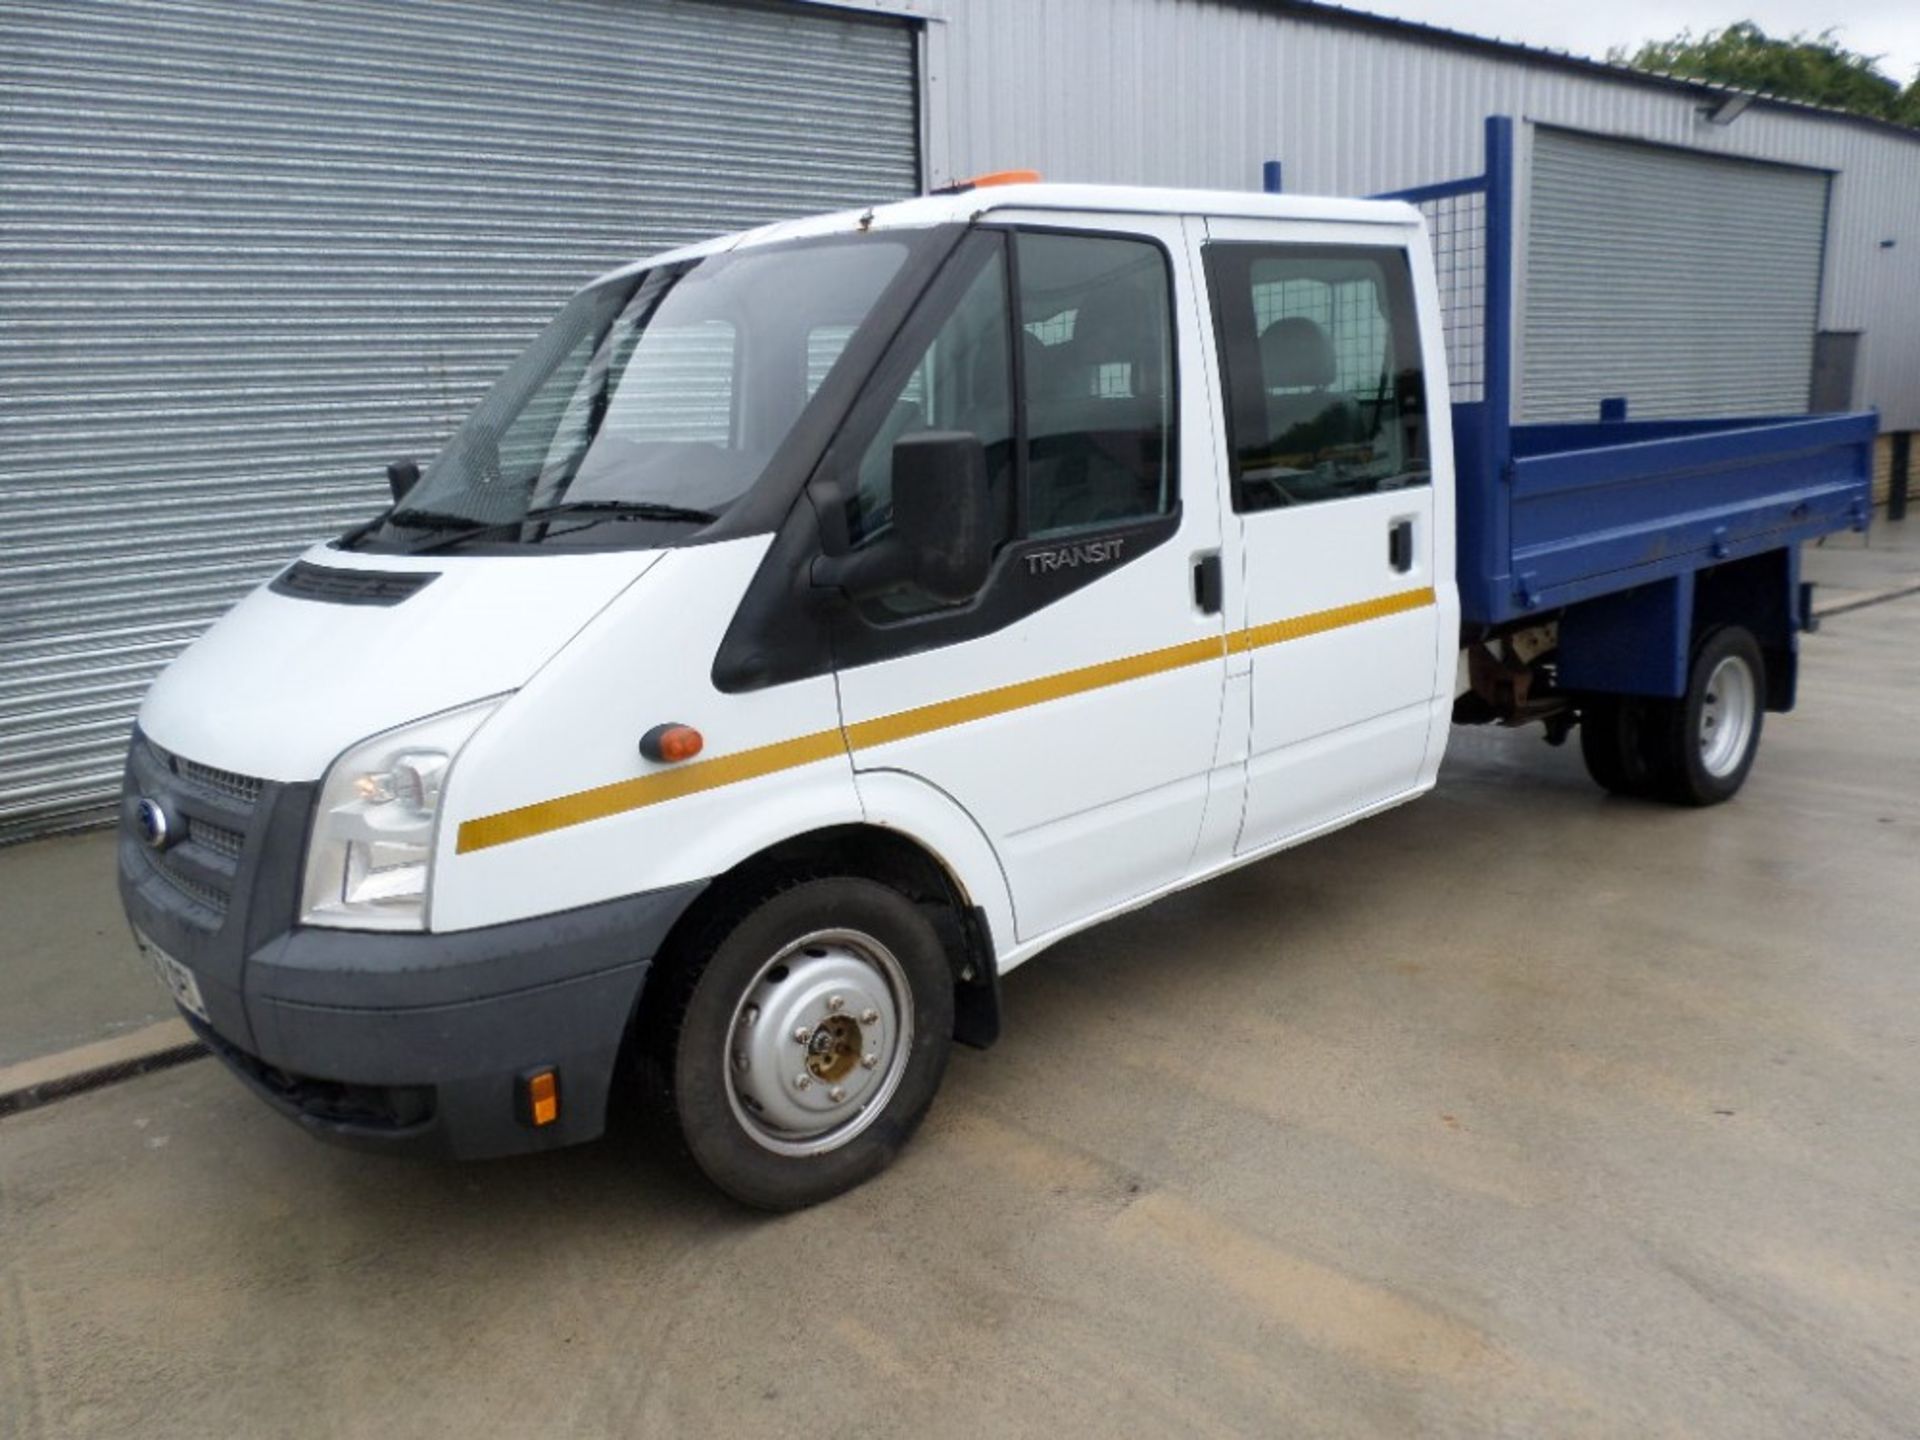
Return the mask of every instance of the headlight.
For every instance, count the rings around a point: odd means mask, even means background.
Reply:
[[[302,908],[303,923],[344,928],[424,930],[435,833],[443,784],[456,754],[504,697],[498,697],[379,734],[349,749],[330,768],[323,783],[308,849]]]

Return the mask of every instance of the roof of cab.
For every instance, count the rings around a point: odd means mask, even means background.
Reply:
[[[1198,189],[1037,182],[992,185],[942,192],[861,210],[839,212],[780,222],[743,234],[741,244],[833,232],[866,223],[873,228],[907,228],[968,221],[999,210],[1039,210],[1148,215],[1193,215],[1409,226],[1417,220],[1417,212],[1404,202]]]
[[[718,251],[868,229],[918,228],[971,221],[998,211],[1046,211],[1143,215],[1171,215],[1409,226],[1419,222],[1419,212],[1405,202],[1215,190],[1042,182],[993,185],[938,193],[875,206],[794,218],[680,247],[619,268],[602,280],[654,265],[690,259]]]

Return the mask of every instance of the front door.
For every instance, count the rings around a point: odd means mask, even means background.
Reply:
[[[834,636],[844,725],[858,774],[902,770],[937,787],[971,814],[998,852],[1013,897],[1019,941],[1028,941],[1179,880],[1189,871],[1207,800],[1224,677],[1224,621],[1210,589],[1195,590],[1195,565],[1219,552],[1220,521],[1194,296],[1196,287],[1178,219],[1047,215],[1041,224],[983,226],[967,238],[882,366],[824,467],[845,498],[847,530],[856,545],[882,534],[889,522],[891,446],[915,430],[970,430],[984,442],[1000,511],[1000,548],[983,592],[962,606],[940,607],[910,586],[844,613]]]
[[[1204,257],[1227,424],[1231,501],[1243,571],[1244,610],[1230,639],[1234,667],[1250,669],[1250,724],[1244,811],[1235,851],[1242,854],[1306,835],[1423,784],[1430,734],[1449,699],[1451,646],[1441,649],[1444,586],[1436,586],[1435,492],[1431,483],[1421,339],[1405,230],[1383,245],[1379,228],[1210,219]]]

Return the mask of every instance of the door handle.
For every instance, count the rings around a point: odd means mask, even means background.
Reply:
[[[1204,614],[1219,614],[1224,604],[1224,582],[1221,555],[1217,551],[1194,557],[1193,566],[1193,599],[1198,609]]]
[[[1413,522],[1409,517],[1392,522],[1389,529],[1389,562],[1394,570],[1401,573],[1409,571],[1413,564]]]

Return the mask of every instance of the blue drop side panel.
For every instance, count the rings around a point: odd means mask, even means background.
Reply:
[[[1515,459],[1562,452],[1587,449],[1807,420],[1805,415],[1763,416],[1581,422],[1530,423],[1512,428],[1512,453]]]
[[[1802,541],[1868,524],[1876,417],[1871,414],[1651,420],[1625,419],[1515,426],[1510,416],[1513,259],[1516,208],[1513,121],[1496,115],[1485,122],[1485,173],[1395,192],[1386,197],[1418,202],[1479,192],[1485,194],[1484,398],[1453,405],[1458,583],[1464,624],[1500,626],[1774,552],[1792,553]],[[1624,416],[1624,409],[1595,394],[1595,412]],[[1622,614],[1639,615],[1643,600],[1629,603]],[[1791,670],[1791,643],[1781,652]]]

